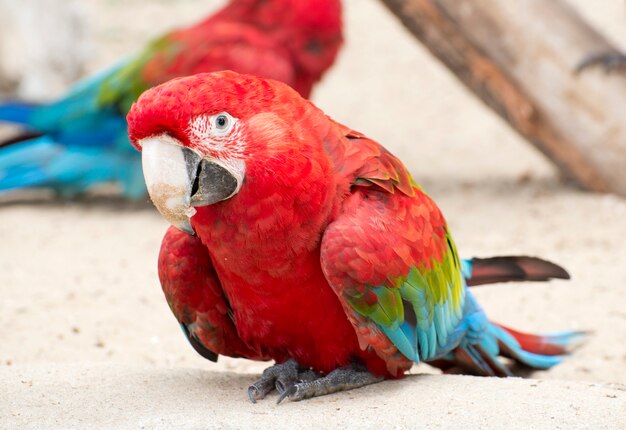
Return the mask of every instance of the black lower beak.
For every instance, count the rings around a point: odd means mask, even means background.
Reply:
[[[191,205],[195,207],[207,206],[220,201],[225,200],[233,196],[236,192],[238,188],[238,183],[237,179],[229,170],[213,161],[203,159],[197,166],[191,192]]]

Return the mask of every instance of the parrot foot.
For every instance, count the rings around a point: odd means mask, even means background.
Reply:
[[[320,376],[315,380],[295,382],[281,393],[277,401],[278,404],[287,398],[292,401],[299,401],[313,397],[325,395],[341,391],[345,391],[361,387],[382,381],[384,377],[378,377],[368,372],[363,366],[356,364],[334,370],[325,376]]]
[[[297,384],[315,380],[320,377],[317,373],[309,369],[303,369],[295,360],[291,359],[281,364],[277,364],[265,369],[260,379],[248,388],[248,395],[251,402],[255,404],[257,400],[263,399],[269,393],[275,389],[282,395],[287,390],[291,387]]]
[[[626,72],[626,55],[618,52],[609,51],[589,55],[580,62],[575,69],[575,73],[579,74],[587,69],[598,66],[602,67],[606,73],[617,72]]]

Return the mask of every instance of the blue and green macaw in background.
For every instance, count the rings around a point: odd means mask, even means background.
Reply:
[[[314,84],[333,63],[342,43],[341,0],[231,0],[223,9],[193,26],[173,31],[151,42],[143,51],[123,62],[74,86],[64,98],[50,104],[34,105],[15,102],[0,104],[0,121],[22,125],[22,133],[0,143],[0,194],[12,190],[35,187],[53,188],[61,197],[73,197],[84,193],[95,185],[114,182],[120,185],[123,196],[129,199],[141,199],[147,196],[141,168],[141,157],[130,145],[127,134],[126,114],[142,92],[158,84],[174,78],[204,72],[228,69],[283,81],[307,98]],[[312,6],[318,13],[310,14]]]

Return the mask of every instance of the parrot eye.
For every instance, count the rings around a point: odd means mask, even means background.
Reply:
[[[212,121],[214,130],[220,134],[224,134],[228,133],[231,129],[235,121],[233,119],[230,115],[224,112],[214,116]]]
[[[226,116],[222,115],[221,115],[216,118],[216,124],[218,128],[225,128],[227,125],[228,120]]]

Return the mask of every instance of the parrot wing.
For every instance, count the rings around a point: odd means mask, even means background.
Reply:
[[[145,187],[140,167],[141,157],[129,143],[127,133],[126,113],[142,92],[153,86],[177,77],[226,69],[278,79],[290,84],[295,82],[294,67],[283,48],[251,26],[238,23],[213,21],[208,27],[200,25],[168,34],[150,43],[143,52],[103,72],[78,83],[64,98],[50,104],[36,106],[21,104],[0,105],[0,119],[17,120],[26,127],[24,134],[0,143],[0,158],[4,167],[0,174],[3,178],[0,191],[29,187],[49,186],[68,196],[79,194],[94,185],[102,182],[119,181],[126,197],[135,199],[145,196]]]
[[[267,359],[245,345],[238,335],[231,311],[206,249],[197,237],[185,233],[171,226],[163,240],[159,257],[159,278],[168,303],[189,342],[200,355],[212,361],[217,361],[218,354],[234,357],[242,357],[255,360],[263,360]]]
[[[461,276],[461,265],[454,245],[442,214],[429,197],[416,186],[401,162],[379,145],[359,134],[348,131],[343,142],[327,143],[327,148],[333,148],[330,153],[340,171],[352,180],[351,194],[344,203],[341,212],[325,231],[322,241],[321,262],[325,275],[338,297],[355,329],[362,348],[371,347],[385,360],[391,373],[395,374],[398,368],[407,368],[414,362],[434,359],[458,345],[465,331],[456,329],[462,323],[465,289]]]
[[[287,53],[270,38],[252,26],[243,23],[214,19],[208,27],[203,21],[195,26],[170,33],[152,42],[140,55],[110,76],[104,81],[99,94],[99,104],[104,105],[113,104],[125,115],[144,90],[177,77],[222,70],[235,70],[240,73],[257,75],[280,80],[289,84],[294,80],[293,66]]]
[[[52,103],[31,107],[22,123],[33,130],[45,134],[61,145],[67,145],[124,148],[129,152],[133,151],[126,136],[126,125],[125,116],[130,107],[140,94],[152,85],[142,79],[142,69],[159,51],[168,52],[179,49],[165,36],[152,42],[139,54],[126,59],[119,63],[81,81],[74,85],[64,97]]]
[[[125,116],[132,105],[146,89],[177,77],[228,69],[233,69],[239,72],[269,77],[291,84],[294,80],[293,67],[287,56],[276,43],[250,25],[234,22],[222,22],[215,20],[209,27],[204,22],[192,27],[172,32],[154,40],[140,53],[76,85],[67,96],[55,103],[39,107],[33,113],[30,125],[35,129],[47,132],[58,130],[63,137],[55,140],[71,143],[109,143],[118,138],[124,146],[130,148],[126,138]],[[94,129],[98,132],[94,139]]]

